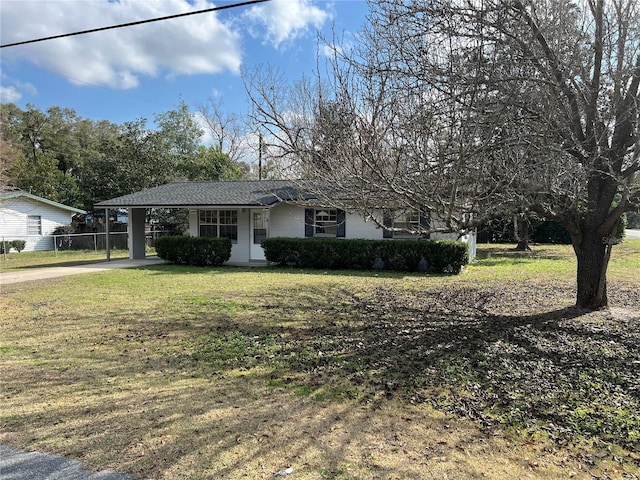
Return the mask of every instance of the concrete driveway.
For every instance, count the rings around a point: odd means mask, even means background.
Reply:
[[[57,266],[38,268],[29,268],[0,273],[0,286],[9,284],[18,283],[85,273],[89,273],[117,269],[156,265],[166,263],[157,257],[150,257],[142,260],[116,260],[109,262],[104,262],[81,265],[69,266]]]
[[[640,239],[640,229],[628,229],[624,231],[627,238],[636,239]]]

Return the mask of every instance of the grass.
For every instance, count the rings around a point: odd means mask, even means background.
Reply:
[[[573,310],[575,261],[569,248],[538,246],[532,254],[517,254],[504,247],[482,246],[478,260],[458,276],[426,276],[392,273],[300,271],[283,269],[197,268],[165,265],[88,274],[3,287],[1,295],[0,350],[1,372],[0,443],[70,455],[94,469],[112,468],[144,479],[267,478],[289,466],[300,479],[410,478],[638,478],[640,419],[639,379],[640,297],[637,288],[640,263],[640,241],[629,241],[615,248],[609,275],[610,311],[585,314]]]
[[[24,252],[18,253],[14,252],[4,255],[0,255],[0,273],[5,272],[28,268],[40,268],[45,267],[78,265],[106,261],[106,250],[100,250],[96,251],[90,250],[81,251],[71,250],[61,250],[56,252],[52,251]],[[128,258],[128,251],[124,250],[111,250],[111,259],[121,259]]]

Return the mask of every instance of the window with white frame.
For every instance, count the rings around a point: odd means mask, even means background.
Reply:
[[[42,235],[42,225],[41,216],[35,216],[29,215],[27,218],[27,235],[31,236],[35,236]]]
[[[319,236],[325,235],[328,236],[336,236],[338,228],[337,213],[337,209],[316,209],[314,216],[314,235]]]
[[[238,214],[237,210],[199,210],[199,235],[205,237],[210,237],[229,238],[233,243],[237,243],[238,235]]]
[[[410,233],[420,231],[421,224],[420,211],[415,209],[403,209],[394,211],[393,227],[401,231],[394,232],[394,236],[412,236],[416,233]]]
[[[430,216],[428,211],[424,211],[412,208],[407,208],[384,212],[383,220],[385,229],[383,234],[383,238],[430,238],[429,234],[420,233],[429,227],[430,223]]]
[[[346,237],[346,213],[344,210],[323,208],[306,208],[304,219],[304,231],[305,237],[311,237],[315,236],[324,237]]]

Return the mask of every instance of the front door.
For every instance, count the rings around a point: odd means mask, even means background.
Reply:
[[[260,243],[267,237],[268,227],[268,210],[264,209],[259,210],[254,210],[251,212],[250,245],[250,260],[266,260],[265,255]]]

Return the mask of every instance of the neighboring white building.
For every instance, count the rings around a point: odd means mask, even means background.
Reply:
[[[229,264],[242,264],[254,262],[265,262],[264,252],[260,244],[265,237],[308,237],[315,236],[368,239],[411,238],[410,235],[394,233],[394,229],[411,229],[412,224],[434,222],[438,220],[423,217],[419,210],[385,212],[379,211],[378,222],[367,221],[357,212],[315,206],[313,195],[300,191],[294,182],[283,180],[256,181],[180,182],[167,184],[98,203],[94,208],[129,208],[129,254],[132,259],[145,258],[145,210],[149,208],[184,208],[189,210],[189,235],[195,236],[228,237],[233,243]],[[463,236],[452,234],[430,234],[429,239],[459,239],[469,244],[469,256],[472,260],[475,255],[475,233]]]
[[[51,235],[56,227],[70,224],[74,215],[87,213],[85,211],[58,203],[20,190],[12,190],[10,191],[0,191],[0,241],[22,240],[26,241],[25,251],[48,250],[54,250],[54,245]]]

